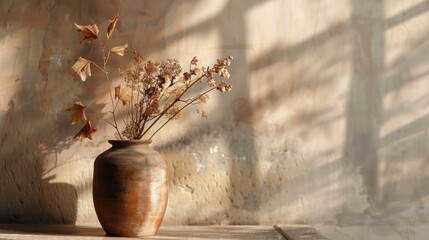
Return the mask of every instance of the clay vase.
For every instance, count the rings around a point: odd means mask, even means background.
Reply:
[[[162,221],[165,212],[168,199],[168,180],[166,172],[166,164],[161,154],[149,146],[152,141],[132,141],[110,140],[112,147],[98,156],[95,161],[94,166],[93,189],[93,200],[97,216],[101,224],[107,235],[116,236],[146,236],[155,235]]]

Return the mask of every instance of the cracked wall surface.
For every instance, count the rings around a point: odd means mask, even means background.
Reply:
[[[75,31],[73,23],[86,24],[98,23],[101,30],[117,12],[121,18],[111,40],[116,44],[128,43],[131,49],[139,49],[148,58],[159,60],[174,57],[185,63],[197,55],[203,65],[213,64],[217,58],[233,55],[234,61],[230,69],[233,91],[226,95],[212,95],[204,108],[210,119],[204,120],[190,109],[180,121],[174,122],[160,133],[152,145],[167,158],[170,181],[170,197],[164,224],[235,224],[316,223],[345,226],[369,224],[380,220],[403,226],[426,222],[428,218],[429,189],[428,182],[429,70],[429,1],[351,0],[346,1],[310,0],[296,1],[288,0],[120,1],[2,0],[0,7],[0,222],[98,224],[92,204],[91,187],[93,162],[96,156],[109,147],[107,140],[113,138],[113,130],[104,121],[95,121],[97,132],[92,141],[73,141],[72,137],[78,127],[69,125],[69,115],[63,111],[75,98],[84,101],[95,111],[109,111],[109,85],[104,82],[100,73],[84,83],[71,74],[70,67],[77,56],[99,56],[98,50],[93,45],[79,45],[80,36]],[[129,57],[112,59],[113,64],[124,65]],[[117,82],[119,74],[112,70],[111,75]]]

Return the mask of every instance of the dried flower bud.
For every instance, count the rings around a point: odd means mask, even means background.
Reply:
[[[151,76],[152,77],[153,77],[159,74],[160,72],[159,64],[157,63],[153,63],[153,62],[149,60],[144,67],[144,69],[147,75]]]
[[[191,65],[197,66],[199,62],[198,58],[196,56],[192,58],[194,59],[191,60]]]
[[[214,79],[213,80],[213,76],[211,72],[207,72],[206,79],[207,77],[207,82],[210,87],[215,87],[216,85],[216,83]]]
[[[209,96],[206,94],[201,94],[203,95],[199,95],[198,98],[202,103],[206,103],[207,101],[208,98],[209,100]]]
[[[191,74],[194,75],[199,76],[201,73],[201,69],[197,68],[195,68],[191,70]]]
[[[232,85],[229,84],[224,81],[222,81],[217,87],[216,89],[220,91],[220,92],[231,91],[232,89]]]
[[[223,68],[219,73],[220,76],[224,78],[229,79],[230,75],[227,69],[225,68]]]
[[[182,72],[182,68],[180,64],[177,59],[168,59],[165,61],[161,62],[161,66],[160,64],[161,69],[161,73],[166,80],[170,81],[175,78],[179,77],[181,72]]]
[[[209,86],[211,87],[215,87],[216,85],[216,81],[215,83],[214,79],[208,79],[208,81],[207,81]]]
[[[167,110],[166,116],[168,119],[175,120],[179,119],[181,117],[181,113],[179,108],[176,106],[171,107],[168,111]]]
[[[228,71],[227,66],[229,66],[231,64],[231,60],[234,59],[230,56],[222,60],[219,60],[218,58],[217,62],[210,71],[216,73],[223,78],[229,79],[230,75]]]
[[[136,135],[137,137],[139,133],[138,125],[133,122],[129,122],[125,127],[124,132],[123,130],[122,134],[129,139],[133,139]]]
[[[191,79],[191,74],[187,72],[186,72],[182,74],[184,75],[183,76],[186,81]]]
[[[157,91],[156,87],[151,87],[145,90],[145,94],[149,96],[149,97],[154,95]]]

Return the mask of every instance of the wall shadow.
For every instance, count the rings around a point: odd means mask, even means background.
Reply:
[[[48,177],[44,174],[44,167],[46,159],[53,153],[69,148],[71,143],[62,125],[64,120],[56,111],[56,94],[67,89],[52,92],[53,88],[57,88],[62,84],[51,77],[53,66],[57,63],[51,58],[55,53],[51,52],[53,47],[58,45],[59,40],[54,37],[60,35],[55,25],[59,22],[53,21],[48,17],[59,17],[48,15],[56,3],[43,2],[10,1],[2,5],[0,11],[6,14],[6,34],[14,34],[27,30],[26,36],[18,36],[25,38],[18,50],[14,65],[22,69],[17,75],[15,94],[9,102],[9,109],[5,112],[0,113],[1,118],[0,127],[0,166],[0,223],[29,223],[74,224],[77,216],[77,192],[73,185],[66,183],[53,183],[54,176]],[[40,62],[33,61],[36,53],[42,48]],[[35,9],[41,11],[36,13]]]
[[[374,207],[379,205],[377,194],[379,190],[378,177],[378,156],[377,152],[378,144],[378,136],[381,123],[382,105],[382,100],[380,82],[384,68],[383,58],[385,54],[384,33],[385,29],[383,4],[378,4],[374,6],[371,1],[367,4],[362,5],[359,1],[351,1],[353,11],[351,20],[354,33],[354,46],[352,55],[353,63],[353,74],[349,88],[351,91],[347,105],[347,124],[344,155],[344,159],[352,163],[355,168],[359,169],[359,172],[362,177],[370,207]]]
[[[361,176],[368,206],[362,212],[370,219],[381,219],[396,222],[400,219],[411,222],[429,218],[427,211],[422,208],[426,203],[425,199],[429,194],[429,189],[419,183],[427,181],[427,174],[426,153],[421,150],[428,142],[429,138],[426,134],[429,124],[426,120],[427,115],[418,115],[405,124],[398,124],[397,128],[387,133],[384,129],[395,121],[400,121],[400,116],[413,111],[423,112],[420,107],[429,100],[416,89],[417,97],[413,96],[405,100],[392,101],[392,96],[399,96],[404,89],[416,86],[428,76],[427,72],[414,74],[412,70],[428,60],[425,53],[428,48],[423,44],[429,33],[412,36],[406,22],[427,13],[429,9],[429,1],[423,1],[407,8],[403,6],[402,12],[386,18],[386,4],[376,1],[368,1],[365,5],[360,1],[352,1],[352,28],[354,40],[354,46],[352,55],[353,65],[346,115],[347,122],[346,139],[343,155],[344,161],[349,162],[355,171]],[[398,25],[402,26],[410,44],[408,51],[402,54],[391,64],[386,63],[387,59],[387,50],[393,47],[387,45],[387,32]],[[352,219],[346,217],[346,222],[342,222],[343,218],[338,218],[339,224],[353,223]],[[413,217],[409,212],[414,210]],[[343,217],[349,213],[344,212]],[[412,169],[410,173],[406,169]]]

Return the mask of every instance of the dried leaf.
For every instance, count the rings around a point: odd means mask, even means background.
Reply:
[[[69,108],[65,109],[65,111],[71,112],[71,124],[74,125],[80,122],[85,123],[86,119],[84,112],[84,110],[85,106],[79,101],[75,101],[73,105]]]
[[[125,52],[125,50],[128,46],[129,45],[125,44],[121,46],[117,46],[110,49],[112,50],[109,50],[119,56],[124,56]]]
[[[91,42],[97,40],[98,36],[99,30],[96,24],[92,25],[87,25],[85,26],[79,25],[75,23],[75,25],[77,29],[76,31],[81,33],[84,37],[80,42],[80,44],[87,42]]]
[[[116,14],[113,20],[109,20],[110,22],[110,23],[107,30],[107,38],[109,39],[111,36],[115,28],[116,24],[119,19],[119,16],[117,15]]]
[[[121,84],[115,87],[115,99],[120,99],[124,106],[125,105],[131,100],[131,89],[122,84]]]
[[[75,62],[72,67],[73,71],[80,77],[82,81],[84,81],[91,76],[91,72],[90,67],[91,61],[88,60],[81,57],[79,57]]]
[[[94,128],[92,128],[91,123],[90,121],[87,121],[85,125],[82,128],[74,137],[74,139],[80,139],[81,141],[87,138],[92,140],[92,134],[96,132],[96,129]]]

